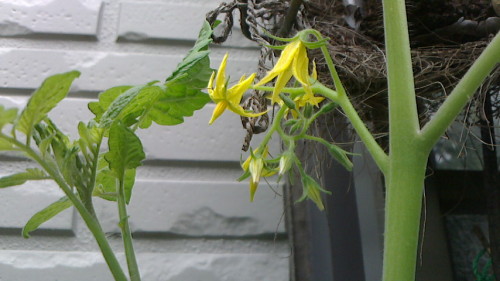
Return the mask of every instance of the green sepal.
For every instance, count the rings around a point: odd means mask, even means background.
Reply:
[[[71,201],[65,196],[61,198],[57,201],[48,206],[31,217],[24,227],[23,226],[22,234],[24,238],[29,238],[31,232],[37,229],[40,225],[56,216],[58,214],[67,209],[73,205]]]
[[[0,188],[3,188],[13,186],[21,185],[31,180],[43,180],[50,179],[50,178],[46,173],[39,169],[35,168],[29,168],[24,172],[18,173],[3,177],[0,178]]]
[[[296,119],[288,119],[290,120],[286,120],[283,125],[286,127],[292,126],[296,124],[296,123],[300,121]]]
[[[295,109],[296,107],[295,103],[290,97],[283,93],[280,93],[279,95],[282,100],[287,107],[291,109]]]
[[[240,182],[248,178],[251,174],[249,170],[249,169],[245,171],[244,172],[244,173],[236,180]]]
[[[321,197],[321,192],[328,194],[332,193],[322,188],[313,178],[306,174],[302,174],[301,180],[302,182],[303,189],[303,193],[301,197],[295,202],[300,202],[306,199],[306,198],[310,199],[315,203],[319,210],[324,210],[324,206],[323,201]]]
[[[347,155],[350,153],[333,144],[325,142],[326,143],[323,143],[326,147],[330,155],[342,165],[349,171],[351,171],[353,167],[353,164]]]
[[[72,71],[66,73],[53,75],[45,80],[40,87],[34,92],[20,116],[16,124],[16,129],[26,135],[30,135],[35,124],[36,124],[43,120],[46,116],[67,94],[74,79],[80,76],[80,72],[76,71]]]
[[[310,118],[312,116],[313,110],[313,106],[311,104],[307,103],[304,107],[303,110],[303,114],[305,118]]]
[[[329,102],[329,103],[323,105],[320,109],[316,114],[321,115],[321,114],[325,114],[332,111],[333,110],[338,107],[338,104],[333,102]]]

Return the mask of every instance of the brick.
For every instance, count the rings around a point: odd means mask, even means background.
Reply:
[[[284,233],[284,225],[280,222],[283,211],[282,197],[277,195],[264,183],[260,186],[253,203],[249,202],[248,183],[213,182],[209,181],[200,182],[178,181],[151,181],[139,180],[134,187],[132,200],[129,207],[131,229],[135,232],[161,232],[200,237],[205,236],[239,236]],[[119,232],[116,210],[116,205],[105,202],[96,202],[96,208],[99,215],[107,232]],[[281,190],[274,185],[273,190]]]
[[[102,4],[101,0],[84,1],[80,0],[36,0],[32,1],[13,1],[0,3],[0,36],[14,36],[38,33],[51,33],[77,35],[85,35],[96,36],[99,20],[99,15]]]
[[[206,13],[216,8],[220,4],[213,1],[203,1],[193,2],[185,1],[187,2],[162,4],[158,3],[149,3],[127,2],[121,3],[120,8],[120,16],[118,28],[118,38],[127,40],[138,41],[152,39],[179,40],[186,40],[193,41],[197,38],[199,30],[205,18]],[[242,34],[240,29],[235,27],[231,36],[224,46],[243,47],[256,47],[257,44],[245,38]],[[238,26],[239,17],[235,17],[235,26]]]
[[[108,88],[119,85],[134,85],[143,84],[156,80],[163,81],[169,76],[185,55],[190,47],[186,47],[180,54],[162,55],[154,55],[131,53],[118,53],[52,50],[28,49],[12,49],[6,48],[0,49],[0,87],[27,89],[36,89],[47,76],[72,70],[79,70],[82,74],[79,79],[75,80],[73,89],[87,91],[102,91]],[[256,68],[255,52],[240,52],[231,57],[231,63],[228,67],[228,73],[235,77],[254,72]],[[221,56],[214,56],[212,65],[215,69],[220,64]]]
[[[206,253],[188,254],[166,253],[139,253],[137,257],[143,280],[182,281],[231,281],[235,280],[242,281],[283,281],[288,280],[288,259],[283,255],[263,253],[249,254],[218,254]],[[35,275],[37,281],[70,280],[101,281],[109,281],[113,280],[100,253],[92,252],[22,251],[8,250],[0,252],[0,277],[4,280],[32,280]],[[124,263],[124,255],[118,254],[118,258]]]

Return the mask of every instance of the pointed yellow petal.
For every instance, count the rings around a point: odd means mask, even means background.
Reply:
[[[258,187],[258,182],[256,183],[251,180],[250,181],[250,202],[253,202],[254,200],[254,196],[256,191]]]
[[[257,117],[262,115],[268,112],[268,110],[258,113],[254,113],[245,111],[239,104],[235,104],[229,103],[228,106],[229,110],[241,116],[248,117]]]
[[[219,91],[220,94],[225,94],[226,80],[225,71],[227,62],[228,54],[229,53],[226,53],[222,60],[222,61],[217,72],[216,79],[215,91]]]
[[[227,107],[228,105],[227,101],[222,101],[218,103],[217,103],[214,110],[211,118],[209,122],[210,126],[218,117],[220,117]]]
[[[217,97],[217,93],[213,88],[213,84],[215,76],[215,71],[213,71],[208,84],[207,88],[209,95],[209,97],[213,100],[219,98]]]
[[[255,73],[254,73],[245,79],[245,76],[242,76],[239,83],[230,88],[227,92],[227,97],[228,101],[232,104],[238,104],[240,103],[244,93],[249,89],[255,77]]]
[[[291,78],[293,74],[291,69],[287,69],[286,71],[279,75],[276,81],[271,100],[272,105],[273,104],[277,102],[279,102],[282,100],[278,97],[281,92],[281,91],[286,85]]]
[[[313,80],[317,80],[317,73],[315,61],[313,59],[313,68],[311,78],[312,76]]]
[[[293,68],[292,66],[294,78],[295,77],[302,85],[309,85],[309,81],[308,80],[309,76],[308,69],[309,60],[307,56],[307,52],[305,47],[302,43],[301,45],[298,49],[297,54],[293,61]]]
[[[267,83],[283,72],[290,68],[293,61],[295,55],[298,50],[299,44],[301,44],[299,40],[290,43],[286,46],[282,52],[280,57],[275,65],[272,70],[267,73],[265,77],[260,80],[255,86],[259,86],[263,85]]]

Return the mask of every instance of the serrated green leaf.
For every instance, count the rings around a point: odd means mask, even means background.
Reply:
[[[30,180],[42,180],[49,179],[51,178],[42,171],[42,170],[35,168],[29,168],[24,172],[18,173],[3,177],[0,178],[0,188],[3,188],[13,186],[21,185],[25,183]]]
[[[212,42],[211,35],[213,31],[208,22],[205,21],[201,29],[197,40],[194,46],[177,67],[175,71],[166,80],[167,85],[171,82],[175,81],[175,83],[186,83],[191,85],[191,87],[200,89],[206,87],[209,78],[212,72],[209,59],[208,45]]]
[[[121,94],[115,99],[111,103],[103,114],[100,121],[100,125],[105,128],[109,128],[112,124],[114,122],[121,119],[120,117],[124,117],[121,114],[123,110],[133,102],[138,94],[140,93],[143,88],[148,87],[148,85],[139,85],[141,86],[136,86],[129,89]]]
[[[108,164],[104,158],[99,162],[99,170],[96,179],[96,187],[93,193],[93,196],[97,196],[103,199],[111,201],[116,201],[117,199],[116,195],[117,187],[116,175],[109,169]],[[124,188],[125,190],[125,199],[127,204],[130,202],[132,191],[135,181],[136,169],[127,169],[125,172]]]
[[[71,201],[66,197],[62,197],[62,198],[48,206],[31,217],[22,230],[22,234],[24,238],[29,238],[31,232],[37,229],[42,224],[73,205]]]
[[[73,81],[75,79],[80,76],[80,72],[76,71],[72,71],[66,73],[53,75],[45,80],[42,84],[39,89],[36,90],[29,100],[27,105],[22,112],[16,126],[16,129],[25,134],[30,135],[34,125],[42,121],[51,110],[66,96]]]
[[[176,125],[184,122],[184,117],[192,116],[195,110],[203,108],[210,100],[209,96],[197,89],[193,89],[184,84],[174,84],[168,87],[166,91],[162,92],[157,101],[153,103],[145,119],[141,125],[140,123],[141,128],[147,128],[151,123],[146,121],[151,120],[160,125]]]
[[[111,170],[116,173],[118,179],[122,179],[124,176],[125,170],[130,169],[134,169],[141,165],[141,161],[145,159],[145,154],[140,140],[131,129],[127,128],[122,122],[118,121],[113,123],[110,129],[108,142],[109,152],[106,153],[104,157],[109,164]]]
[[[11,123],[16,119],[18,110],[17,108],[5,109],[3,105],[0,105],[0,131],[6,124]]]
[[[95,119],[99,123],[102,116],[117,97],[124,93],[128,90],[132,88],[132,86],[118,86],[109,89],[99,94],[99,102],[90,102],[88,105],[89,110],[96,116]]]

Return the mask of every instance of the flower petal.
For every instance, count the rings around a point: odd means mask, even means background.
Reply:
[[[254,196],[256,191],[258,187],[258,182],[256,183],[251,180],[250,181],[250,202],[253,202],[254,200]]]
[[[220,98],[217,91],[213,88],[213,84],[215,76],[215,71],[213,71],[208,84],[207,88],[209,95],[209,96],[214,102],[216,99],[220,99]]]
[[[275,83],[275,86],[272,95],[271,99],[271,103],[273,104],[277,102],[279,103],[282,100],[278,97],[281,92],[281,91],[286,85],[291,78],[293,74],[292,69],[288,68],[290,69],[286,69],[283,73],[279,75]]]
[[[298,50],[299,45],[300,41],[298,40],[290,43],[285,47],[280,56],[280,57],[275,65],[266,75],[266,76],[261,79],[255,86],[260,86],[266,84],[281,73],[289,69]]]
[[[235,104],[229,103],[228,106],[229,110],[241,116],[248,117],[257,117],[262,115],[268,112],[268,110],[264,111],[265,112],[254,113],[245,111],[239,104]]]
[[[227,100],[232,104],[239,104],[245,91],[247,91],[250,87],[255,77],[255,73],[254,73],[249,76],[249,77],[245,79],[245,76],[242,76],[239,82],[235,85],[228,89],[227,94]]]
[[[222,61],[217,72],[216,79],[215,91],[218,91],[222,96],[225,94],[226,80],[225,71],[227,62],[228,54],[229,53],[226,53],[222,60]]]
[[[308,70],[309,60],[307,56],[307,52],[305,47],[302,43],[300,48],[298,49],[296,57],[294,59],[292,68],[294,77],[303,85],[308,85],[310,84],[308,80],[309,76]]]
[[[220,117],[225,110],[228,106],[228,102],[226,101],[221,101],[216,104],[216,105],[211,118],[209,122],[210,126],[218,117]]]

